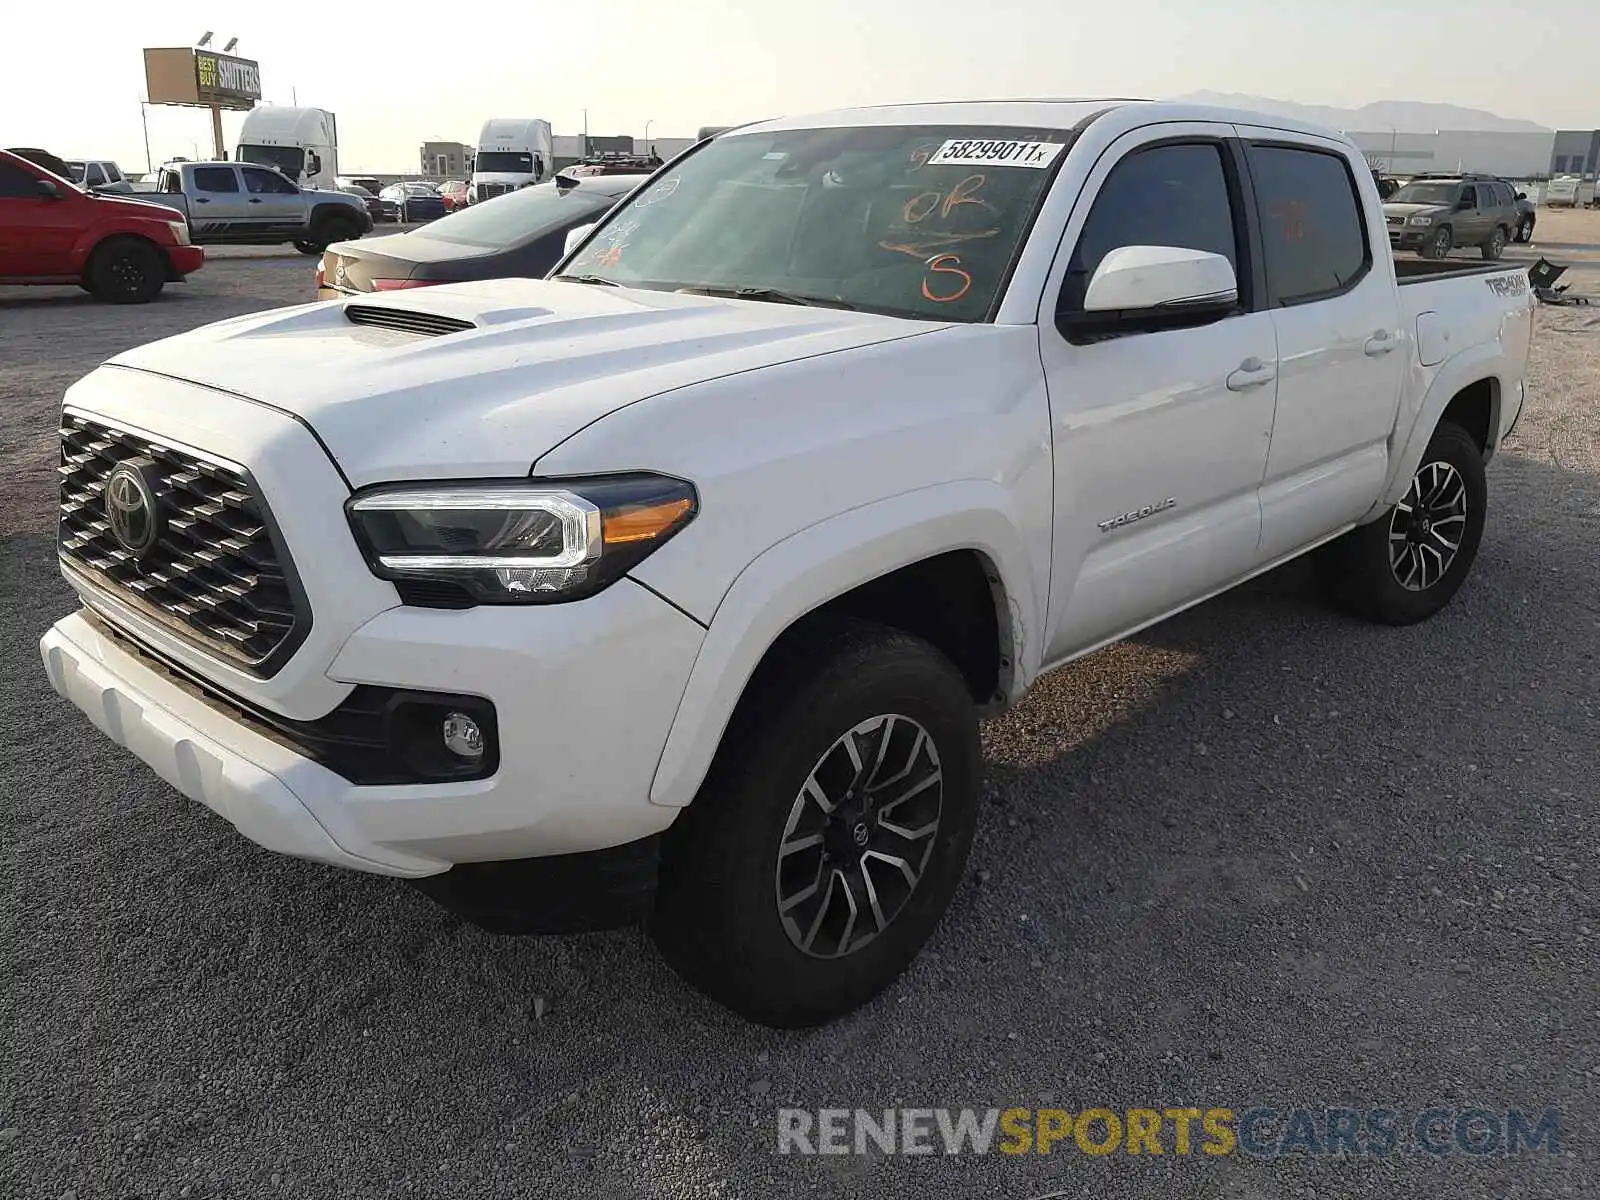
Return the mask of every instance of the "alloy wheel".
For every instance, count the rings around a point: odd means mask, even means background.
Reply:
[[[811,957],[840,958],[857,951],[883,932],[904,908],[924,874],[937,839],[943,800],[943,774],[937,748],[924,726],[907,716],[886,714],[863,721],[836,740],[817,760],[792,804],[777,855],[774,895],[782,923],[793,945]]]
[[[1438,583],[1448,571],[1460,547],[1467,523],[1468,503],[1466,483],[1455,467],[1448,462],[1436,460],[1425,464],[1414,477],[1406,493],[1391,515],[1389,535],[1390,567],[1396,581],[1408,591],[1424,591]]]

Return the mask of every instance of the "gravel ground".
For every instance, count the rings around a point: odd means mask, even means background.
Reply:
[[[970,880],[935,940],[903,982],[862,1012],[823,1031],[781,1035],[744,1025],[684,988],[637,931],[561,939],[499,939],[463,927],[406,886],[265,854],[169,789],[52,695],[36,658],[36,637],[72,604],[52,565],[54,414],[65,385],[117,350],[203,321],[309,297],[307,260],[225,255],[147,308],[108,309],[73,291],[0,291],[0,797],[0,965],[6,1050],[0,1070],[0,1197],[747,1196],[1015,1197],[1592,1196],[1600,1192],[1600,908],[1590,884],[1600,832],[1594,758],[1600,738],[1600,310],[1540,312],[1532,408],[1489,474],[1494,506],[1475,575],[1445,614],[1412,630],[1366,628],[1321,607],[1295,565],[1055,674],[985,734],[991,775]],[[809,1158],[776,1155],[776,1108],[923,1106],[1287,1107],[1560,1109],[1560,1156],[1253,1160],[1245,1156],[1087,1157],[1065,1144],[1049,1157]]]

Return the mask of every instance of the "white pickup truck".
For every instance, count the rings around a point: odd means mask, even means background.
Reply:
[[[1373,179],[1355,145],[1322,129],[1243,112],[1112,101],[963,103],[844,111],[726,131],[660,171],[578,242],[550,280],[487,280],[238,317],[122,354],[69,389],[62,417],[60,563],[84,606],[43,635],[42,656],[54,687],[180,791],[268,849],[412,881],[488,929],[548,932],[646,918],[667,959],[692,983],[749,1018],[781,1027],[819,1023],[860,1005],[891,982],[929,937],[959,884],[979,813],[980,717],[1018,698],[1041,674],[1313,549],[1334,596],[1374,620],[1404,625],[1445,606],[1470,569],[1486,520],[1485,466],[1523,408],[1533,303],[1522,267],[1408,261],[1399,279]]]

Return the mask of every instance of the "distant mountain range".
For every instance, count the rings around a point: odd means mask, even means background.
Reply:
[[[1174,98],[1187,102],[1252,110],[1316,123],[1347,131],[1378,132],[1392,127],[1400,133],[1433,133],[1439,130],[1461,130],[1507,132],[1550,132],[1548,128],[1532,121],[1502,117],[1489,112],[1449,104],[1388,100],[1371,103],[1356,109],[1301,104],[1252,95],[1199,91]]]

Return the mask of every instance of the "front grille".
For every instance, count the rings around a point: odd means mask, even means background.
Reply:
[[[64,561],[105,591],[219,657],[262,677],[272,674],[297,647],[310,629],[310,615],[292,568],[253,482],[241,468],[67,411],[61,429],[59,552]],[[104,496],[107,477],[124,462],[134,462],[150,485],[158,515],[156,541],[141,555],[129,550],[112,531]]]
[[[477,187],[477,193],[480,200],[504,194],[514,190],[512,185],[508,183],[480,183]]]
[[[472,322],[439,314],[378,306],[351,304],[345,308],[346,319],[355,324],[390,329],[425,336],[441,336],[476,328]]]

